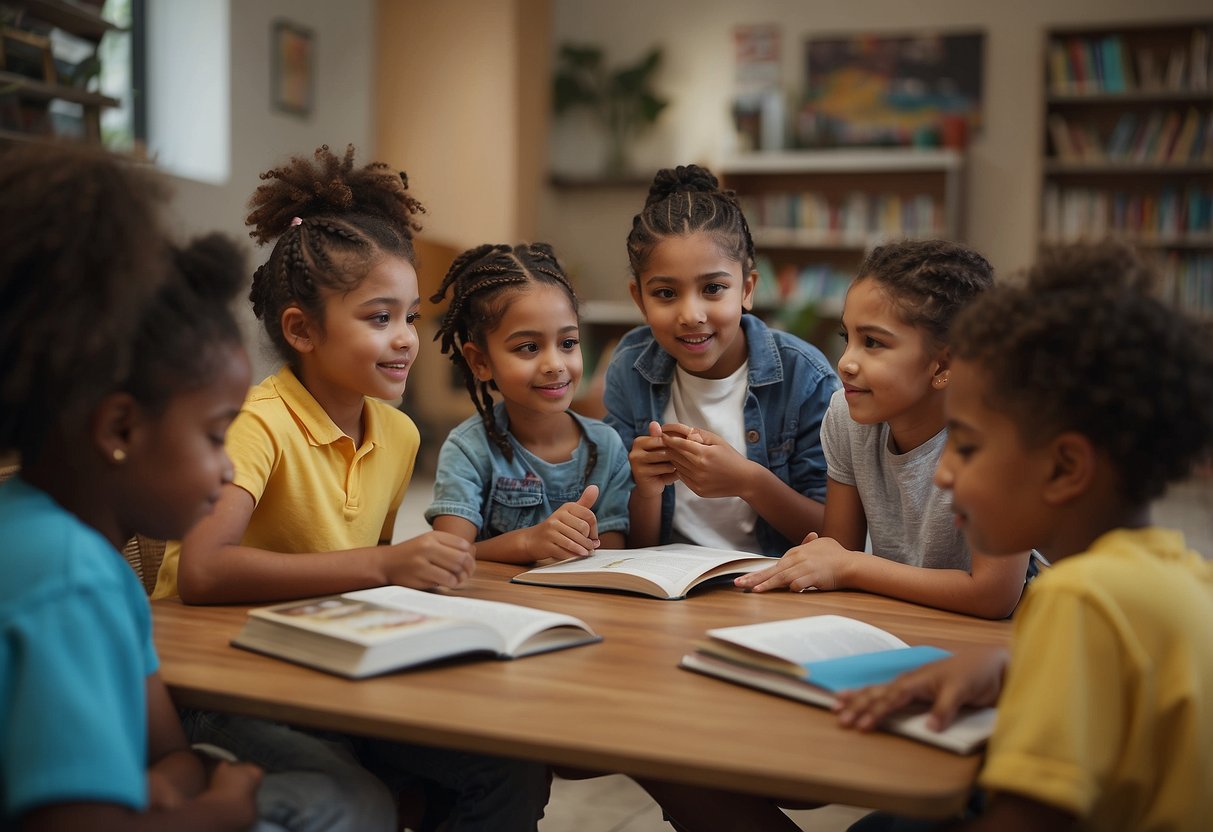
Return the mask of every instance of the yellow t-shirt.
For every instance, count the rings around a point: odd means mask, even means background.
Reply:
[[[235,468],[234,484],[249,492],[256,504],[241,544],[277,552],[327,552],[369,546],[390,538],[395,516],[412,475],[419,442],[418,428],[406,414],[378,400],[366,398],[363,415],[364,439],[357,449],[290,370],[285,367],[250,390],[242,410],[229,429],[225,446]],[[172,542],[166,550],[152,598],[176,596],[179,543]]]
[[[1099,537],[1088,551],[1061,561],[1032,582],[1015,617],[1012,656],[980,784],[992,791],[1012,793],[1072,813],[1091,830],[1205,830],[1213,817],[1213,566],[1186,548],[1181,534],[1158,528],[1116,530]]]

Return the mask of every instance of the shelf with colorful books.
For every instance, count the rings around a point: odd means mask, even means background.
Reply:
[[[1046,32],[1040,238],[1042,246],[1115,237],[1130,242],[1156,257],[1164,275],[1167,296],[1176,303],[1213,315],[1213,19],[1052,30]]]
[[[758,303],[778,311],[775,322],[817,343],[833,346],[836,319],[841,310],[841,300],[865,253],[883,241],[909,237],[941,237],[960,240],[963,225],[961,203],[964,154],[954,149],[860,148],[810,151],[755,152],[728,158],[721,167],[725,186],[737,192],[753,234],[759,260]]]

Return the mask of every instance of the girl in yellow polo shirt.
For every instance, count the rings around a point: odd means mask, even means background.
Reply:
[[[269,259],[254,273],[251,295],[253,310],[286,366],[254,388],[228,434],[227,449],[237,471],[211,515],[166,556],[155,595],[179,594],[186,603],[262,602],[320,595],[389,584],[426,589],[461,586],[474,570],[473,544],[452,534],[433,532],[390,546],[393,521],[413,471],[420,435],[410,418],[385,402],[400,399],[419,346],[415,325],[420,304],[412,237],[422,207],[407,190],[407,176],[378,163],[355,167],[352,146],[340,157],[325,147],[262,174],[247,220],[258,243],[274,243]],[[244,759],[293,768],[306,764],[350,781],[366,794],[367,815],[357,829],[389,829],[395,822],[390,790],[369,782],[363,764],[387,780],[419,773],[455,793],[451,824],[461,829],[535,829],[548,795],[548,773],[544,766],[425,747],[300,731],[286,725],[216,714],[192,714],[186,721],[195,741],[217,741]]]

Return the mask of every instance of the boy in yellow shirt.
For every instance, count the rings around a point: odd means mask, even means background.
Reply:
[[[913,698],[931,700],[936,721],[942,727],[963,704],[998,704],[999,717],[979,782],[991,797],[983,814],[965,829],[1205,830],[1213,813],[1213,574],[1213,565],[1186,548],[1181,534],[1149,525],[1149,505],[1171,481],[1183,478],[1213,443],[1213,342],[1207,328],[1160,302],[1148,292],[1149,272],[1131,249],[1109,244],[1062,249],[1030,272],[1026,286],[996,288],[962,315],[953,329],[953,373],[946,406],[951,434],[935,479],[952,493],[956,518],[975,549],[1011,554],[1034,546],[1056,565],[1032,583],[1015,617],[1012,651],[965,653],[905,675],[889,685],[852,692],[839,705],[841,722],[865,730]],[[881,829],[872,815],[856,828]]]

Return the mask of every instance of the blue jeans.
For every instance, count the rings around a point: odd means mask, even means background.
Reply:
[[[549,794],[550,778],[546,765],[437,748],[302,729],[269,721],[220,713],[188,711],[182,719],[190,742],[211,742],[266,770],[258,795],[259,832],[282,829],[291,832],[372,832],[398,829],[394,794],[407,782],[426,779],[452,792],[454,803],[445,827],[450,832],[473,832],[477,830],[536,830]]]

